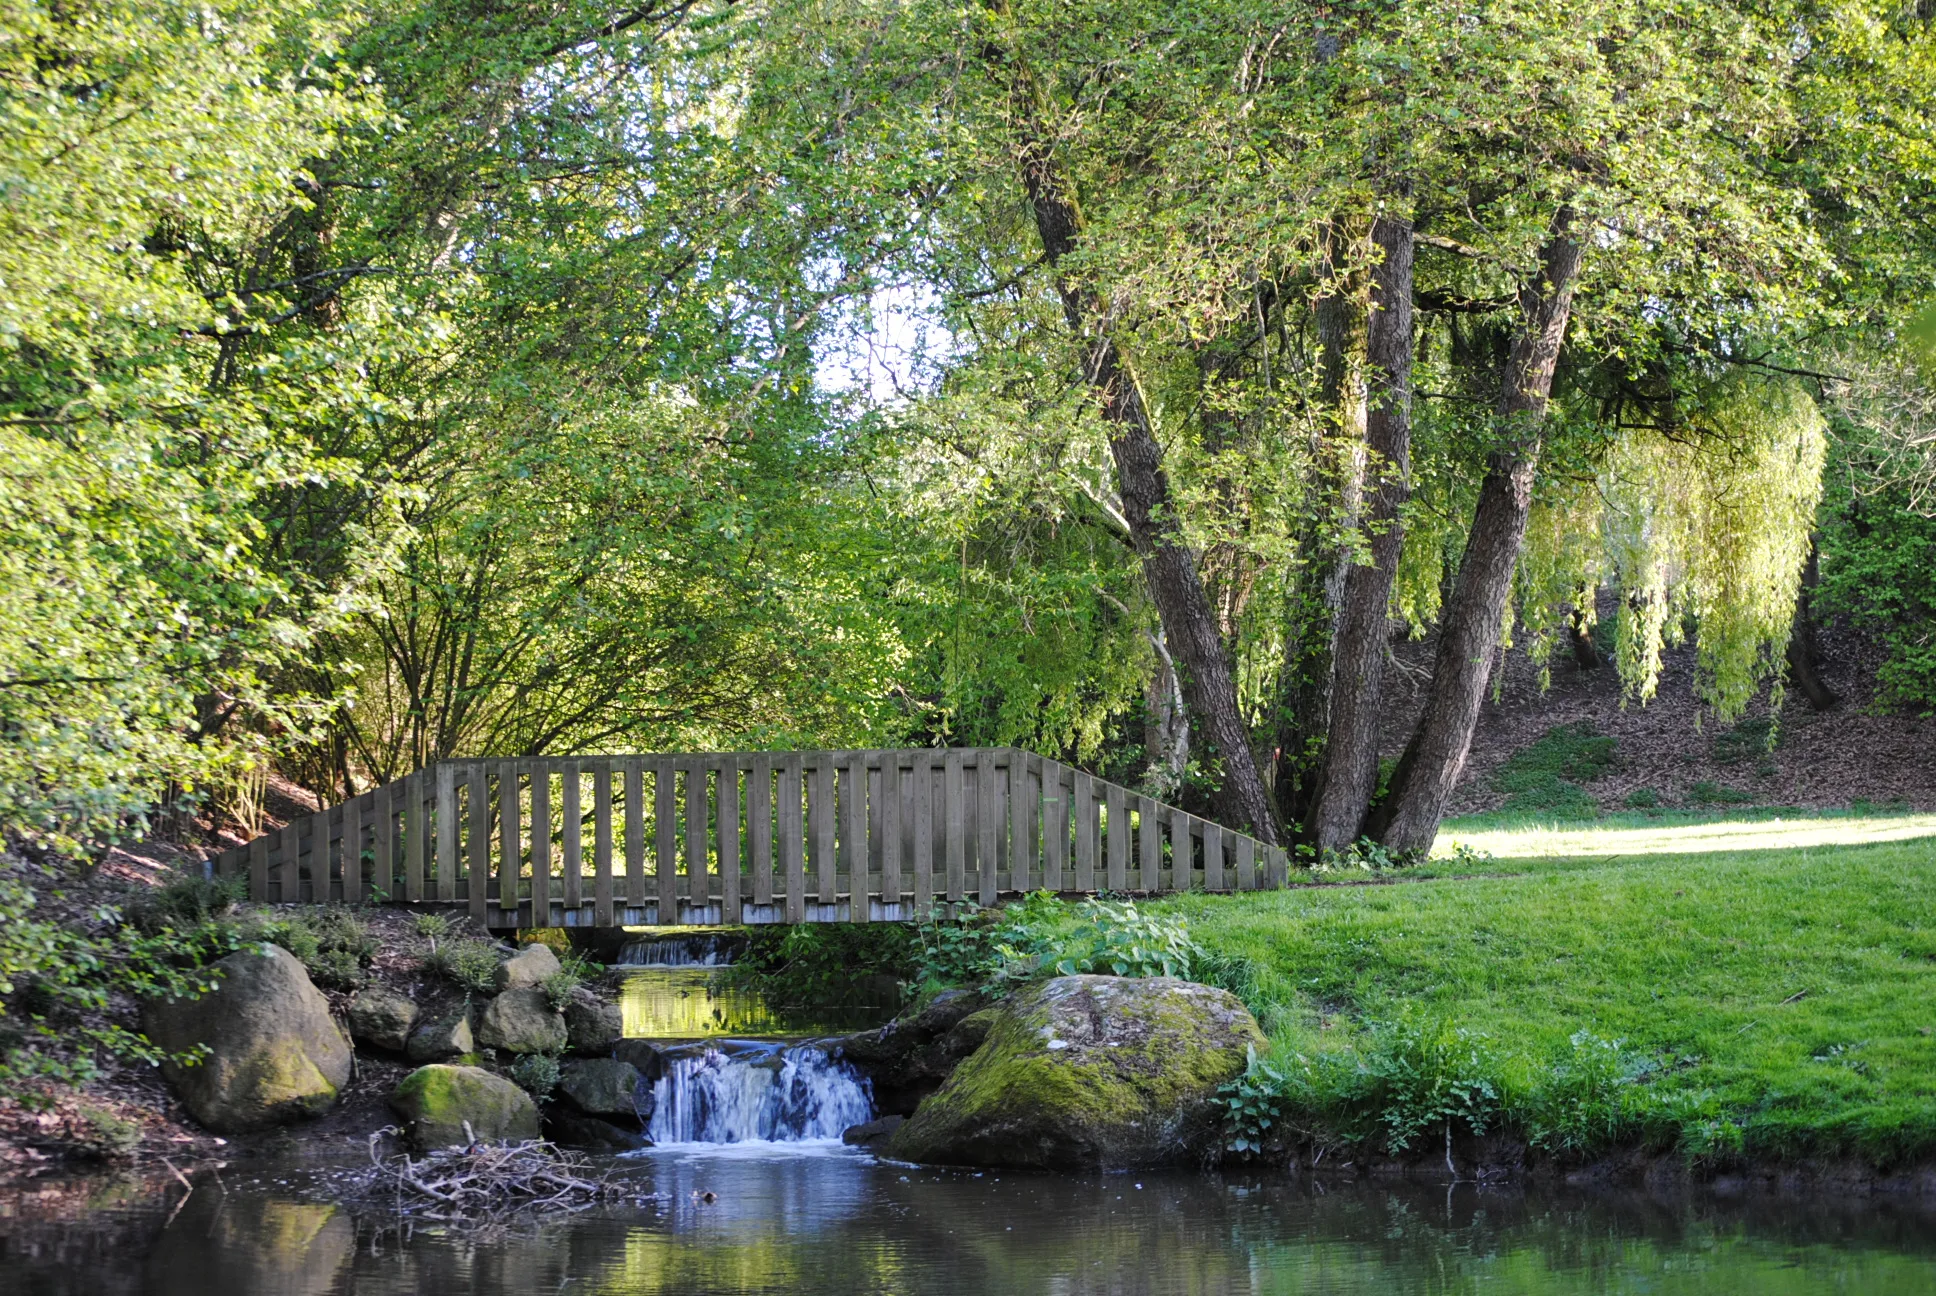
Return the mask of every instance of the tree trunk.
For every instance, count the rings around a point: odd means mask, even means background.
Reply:
[[[1553,234],[1543,251],[1540,278],[1517,291],[1523,319],[1508,358],[1497,408],[1505,443],[1491,454],[1453,594],[1444,609],[1431,689],[1413,737],[1399,763],[1378,826],[1381,843],[1396,852],[1429,851],[1466,758],[1501,635],[1504,614],[1527,523],[1547,404],[1582,258],[1568,208],[1556,215]]]
[[[1189,729],[1187,713],[1173,661],[1159,631],[1148,634],[1157,662],[1146,687],[1145,704],[1145,749],[1148,759],[1144,783],[1158,799],[1174,801],[1181,785],[1189,754]]]
[[[1575,606],[1569,617],[1567,635],[1577,668],[1581,670],[1598,670],[1602,664],[1601,656],[1593,640],[1585,606]],[[1592,590],[1588,590],[1582,593],[1582,599],[1592,598]]]
[[[1250,748],[1248,730],[1238,705],[1233,672],[1194,558],[1178,528],[1177,512],[1142,393],[1113,339],[1104,305],[1091,290],[1058,273],[1057,287],[1071,331],[1085,339],[1084,377],[1099,399],[1116,467],[1123,512],[1174,662],[1195,738],[1223,763],[1223,775],[1214,802],[1219,819],[1273,844],[1277,839],[1268,796]],[[1022,173],[1045,256],[1053,270],[1075,249],[1081,222],[1040,132],[1025,132],[1021,152]]]
[[[1321,798],[1333,679],[1332,658],[1352,555],[1331,533],[1336,520],[1326,508],[1307,521],[1297,547],[1304,562],[1286,618],[1284,653],[1280,673],[1275,789],[1280,820],[1288,826],[1305,824]],[[1366,318],[1357,275],[1348,272],[1347,226],[1335,220],[1327,228],[1318,272],[1328,287],[1312,308],[1320,348],[1320,407],[1332,424],[1330,432],[1312,439],[1313,487],[1318,496],[1335,495],[1347,525],[1355,524],[1361,501],[1367,412],[1363,349]]]
[[[1790,678],[1803,694],[1811,709],[1822,713],[1839,705],[1840,698],[1819,676],[1821,655],[1815,622],[1812,617],[1812,595],[1819,582],[1818,550],[1812,539],[1804,569],[1787,650],[1787,661]]]
[[[1358,839],[1376,783],[1389,602],[1403,544],[1402,510],[1409,497],[1411,380],[1413,355],[1413,232],[1410,222],[1381,216],[1373,224],[1372,237],[1383,258],[1372,269],[1366,353],[1369,391],[1365,437],[1375,483],[1364,508],[1370,563],[1355,562],[1348,571],[1335,643],[1323,784],[1309,836],[1320,851],[1343,849]]]

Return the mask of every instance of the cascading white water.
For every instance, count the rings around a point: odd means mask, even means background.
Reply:
[[[665,937],[629,942],[621,947],[619,965],[657,967],[716,967],[730,964],[741,943],[711,935],[690,936]]]
[[[696,1143],[791,1142],[838,1139],[847,1128],[872,1119],[871,1084],[847,1064],[816,1045],[778,1045],[741,1047],[729,1052],[713,1046],[666,1058],[666,1072],[653,1086],[654,1106],[648,1134],[654,1143]]]

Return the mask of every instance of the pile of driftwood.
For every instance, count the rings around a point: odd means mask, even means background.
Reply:
[[[350,1204],[380,1208],[418,1222],[487,1227],[538,1214],[581,1211],[602,1204],[638,1204],[660,1200],[639,1181],[594,1166],[585,1158],[543,1140],[511,1144],[475,1143],[467,1147],[438,1150],[416,1159],[404,1154],[385,1157],[378,1153],[378,1138],[371,1139],[371,1167],[351,1174],[347,1183],[338,1182]]]

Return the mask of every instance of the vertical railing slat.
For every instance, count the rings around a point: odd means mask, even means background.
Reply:
[[[1240,834],[1233,834],[1233,842],[1235,859],[1236,889],[1240,891],[1256,890],[1255,863],[1255,849],[1257,844],[1253,838]]]
[[[1183,812],[1173,809],[1168,812],[1169,816],[1172,867],[1171,886],[1174,891],[1183,892],[1190,890],[1193,879],[1193,863],[1192,840],[1189,824],[1189,817]]]
[[[1069,888],[1068,869],[1071,783],[1069,770],[1058,762],[1044,760],[1042,767],[1042,789],[1044,852],[1044,884],[1047,890],[1059,893]]]
[[[594,803],[594,924],[600,927],[609,927],[615,924],[613,864],[613,806],[611,788],[612,771],[608,763],[598,762],[592,768]]]
[[[1092,892],[1095,887],[1095,867],[1097,860],[1097,807],[1094,779],[1084,771],[1076,770],[1074,774],[1074,813],[1075,889],[1082,892]]]
[[[488,927],[488,882],[491,871],[491,806],[488,783],[488,768],[483,762],[474,762],[468,768],[470,832],[466,886],[467,912],[479,929]]]
[[[737,926],[742,920],[742,875],[739,845],[741,805],[739,787],[739,767],[729,756],[719,770],[716,792],[716,841],[721,900],[721,923]]]
[[[989,907],[996,903],[998,887],[997,872],[1000,854],[999,841],[1002,805],[993,749],[983,748],[976,751],[977,781],[979,789],[978,818],[978,843],[979,903]]]
[[[701,762],[683,762],[686,783],[685,798],[687,893],[690,905],[701,910],[709,904],[709,883],[707,870],[709,806],[707,770]],[[695,913],[695,922],[702,919]]]
[[[396,808],[392,790],[401,786],[393,783],[381,786],[374,792],[374,852],[370,882],[385,899],[395,899],[395,828]]]
[[[249,899],[256,903],[267,903],[269,898],[268,853],[268,834],[256,836],[248,845]]]
[[[773,862],[773,759],[768,753],[755,756],[747,786],[747,804],[749,863],[753,884],[753,901],[756,906],[770,906],[773,898],[772,876]]]
[[[575,922],[582,908],[582,873],[583,817],[581,768],[579,762],[567,761],[561,764],[560,783],[561,798],[560,815],[562,906],[567,922]]]
[[[361,904],[363,899],[362,872],[362,852],[363,817],[360,797],[353,796],[343,804],[343,820],[342,881],[344,903],[354,905]]]
[[[1145,796],[1138,796],[1136,800],[1138,819],[1138,840],[1140,872],[1140,887],[1144,892],[1154,893],[1160,890],[1160,874],[1162,847],[1160,823],[1155,801]]]
[[[455,767],[450,761],[441,761],[436,764],[434,780],[435,848],[436,854],[434,898],[440,902],[454,899],[459,825],[456,804]]]
[[[552,865],[551,834],[550,771],[546,762],[536,759],[532,763],[531,786],[532,819],[531,838],[531,926],[541,928],[550,926],[551,869]]]
[[[805,915],[804,892],[806,862],[803,837],[802,800],[805,780],[802,757],[797,753],[787,753],[783,759],[779,782],[779,799],[780,865],[782,871],[786,921],[790,923],[802,921]]]
[[[960,749],[949,749],[944,753],[943,772],[943,811],[942,822],[946,899],[953,905],[964,898],[965,838],[966,833],[963,758]]]
[[[676,789],[676,766],[670,758],[662,758],[655,762],[654,819],[657,920],[658,925],[676,925],[679,920],[677,884]]]
[[[427,851],[425,808],[425,782],[422,772],[407,775],[404,781],[404,879],[400,899],[417,903],[425,898],[424,875]]]
[[[625,761],[623,767],[625,811],[625,856],[626,878],[625,904],[630,907],[642,907],[646,902],[643,769],[641,759],[632,758]]]
[[[1128,889],[1128,853],[1129,823],[1124,789],[1113,783],[1105,784],[1106,840],[1106,873],[1108,890],[1120,892]]]
[[[1015,748],[1008,754],[1009,878],[1011,889],[1021,894],[1029,890],[1033,859],[1036,846],[1032,823],[1033,802],[1030,793],[1028,770],[1029,760],[1027,752]]]
[[[932,909],[934,898],[934,774],[931,750],[923,749],[915,754],[911,776],[911,846],[914,877],[914,911],[916,919],[925,920]]]
[[[869,821],[867,752],[852,753],[842,772],[842,805],[844,818],[841,826],[849,869],[849,920],[858,923],[869,921],[869,865],[870,849],[867,832]]]
[[[836,794],[834,757],[824,753],[819,755],[810,779],[808,795],[808,816],[811,835],[812,865],[817,871],[817,893],[819,903],[831,906],[837,903]]]
[[[1205,862],[1205,890],[1212,892],[1225,891],[1222,831],[1221,825],[1213,821],[1205,821],[1203,825],[1204,858]]]
[[[903,892],[901,869],[902,823],[902,783],[899,752],[890,750],[882,753],[879,798],[882,873],[881,898],[884,907],[899,905]]]
[[[523,856],[520,778],[516,762],[504,761],[498,764],[499,847],[497,876],[498,884],[496,901],[501,923],[516,927],[519,908]]]

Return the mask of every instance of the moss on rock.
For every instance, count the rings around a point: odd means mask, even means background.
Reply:
[[[391,1107],[406,1121],[408,1137],[421,1150],[464,1145],[470,1141],[523,1141],[539,1138],[540,1116],[530,1096],[511,1081],[476,1067],[437,1064],[419,1068],[401,1081],[389,1099]]]
[[[1216,1140],[1215,1090],[1243,1071],[1249,1047],[1264,1042],[1252,1015],[1227,991],[1177,980],[1078,976],[1058,978],[1021,992],[994,1021],[984,1042],[893,1136],[887,1155],[916,1162],[1003,1167],[1069,1168],[1124,1167],[1189,1162],[1206,1153]]]

